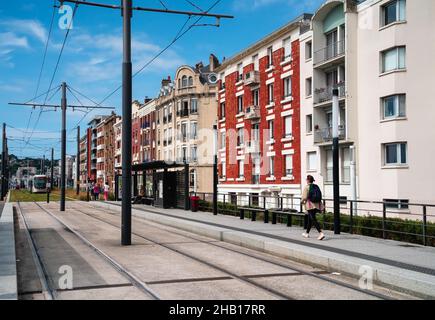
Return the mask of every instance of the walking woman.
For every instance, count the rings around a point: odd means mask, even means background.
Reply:
[[[320,189],[314,182],[314,176],[308,175],[306,180],[307,184],[303,191],[302,198],[302,202],[305,206],[305,209],[307,212],[308,223],[306,232],[302,234],[304,238],[309,238],[309,234],[313,224],[319,233],[318,240],[324,240],[325,236],[316,218],[316,213],[323,211],[322,196]]]

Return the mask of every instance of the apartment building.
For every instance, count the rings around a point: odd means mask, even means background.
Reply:
[[[311,15],[304,14],[224,62],[217,70],[220,75],[220,89],[218,93],[218,114],[219,148],[218,152],[219,170],[219,193],[237,197],[239,203],[247,202],[250,195],[254,205],[258,205],[260,196],[265,197],[300,195],[301,191],[300,148],[300,35],[309,29]],[[270,199],[267,205],[274,206]]]
[[[80,186],[81,189],[85,189],[88,179],[87,168],[88,164],[87,141],[87,134],[80,139],[80,176],[79,180]]]
[[[110,116],[106,116],[98,115],[93,118],[88,124],[87,138],[88,150],[88,163],[90,167],[88,179],[91,181],[101,183],[104,175],[104,128],[99,124]]]
[[[119,169],[122,167],[122,118],[120,117],[119,116],[113,126],[114,135],[115,139],[114,158],[114,165],[115,173],[119,175],[123,172]]]
[[[302,174],[314,174],[328,198],[332,196],[332,143],[331,139],[332,115],[332,88],[339,88],[340,106],[340,190],[343,197],[367,200],[388,200],[396,203],[393,207],[404,213],[409,210],[408,203],[419,202],[433,203],[435,194],[431,188],[425,188],[423,184],[434,179],[431,160],[435,155],[435,150],[432,145],[435,140],[435,128],[432,123],[433,111],[431,100],[428,96],[433,80],[435,45],[435,20],[430,16],[435,9],[435,2],[431,0],[375,0],[357,1],[331,0],[324,3],[313,16],[310,31],[301,35],[301,90]]]
[[[104,118],[97,126],[97,182],[101,184],[108,183],[110,187],[114,185],[115,165],[115,138],[114,125],[120,117],[113,113],[111,115]]]
[[[155,118],[155,110],[156,102],[154,99],[150,99],[146,98],[141,108],[140,117],[141,139],[140,148],[141,158],[142,162],[148,162],[156,160],[155,147],[156,149],[155,132],[156,127]]]
[[[173,82],[170,77],[163,79],[159,95],[155,102],[156,142],[156,156],[157,160],[188,162],[190,166],[190,185],[191,191],[200,192],[212,192],[213,188],[212,182],[213,170],[213,126],[217,121],[217,102],[216,98],[218,86],[218,77],[214,70],[219,66],[219,61],[214,55],[210,55],[208,65],[204,66],[201,62],[193,66],[179,66]]]

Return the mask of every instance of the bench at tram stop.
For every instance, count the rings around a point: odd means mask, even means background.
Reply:
[[[287,210],[271,209],[257,208],[249,207],[238,207],[241,220],[245,219],[246,212],[251,212],[251,221],[257,221],[257,213],[263,213],[263,217],[264,223],[269,223],[270,217],[271,215],[271,224],[277,224],[277,217],[287,217],[287,226],[291,228],[293,217],[300,217],[304,218],[304,227],[306,223],[305,217],[305,213],[300,212],[295,209],[285,209]]]

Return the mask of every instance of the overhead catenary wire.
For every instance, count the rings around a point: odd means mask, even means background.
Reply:
[[[183,31],[183,30],[187,23],[184,24],[182,28],[177,34],[175,38],[166,46],[152,58],[146,63],[137,71],[133,74],[133,78],[135,77],[148,67],[150,65],[164,53],[173,45],[180,39],[190,31],[196,24],[202,20],[203,16],[199,16],[187,29]],[[122,84],[121,84],[114,90],[105,97],[100,103],[101,104],[105,102],[106,101],[118,91],[122,88]],[[208,13],[209,12],[221,2],[221,0],[217,0],[211,7],[204,12],[204,13]],[[191,18],[189,15],[188,20]]]

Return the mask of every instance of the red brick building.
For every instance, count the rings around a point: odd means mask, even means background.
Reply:
[[[220,75],[220,90],[218,96],[218,135],[219,147],[218,154],[220,183],[218,187],[221,199],[225,193],[234,203],[236,198],[239,203],[262,205],[262,199],[266,199],[267,207],[274,207],[280,204],[273,197],[282,196],[300,195],[301,186],[300,119],[300,54],[299,35],[309,27],[309,16],[303,15],[226,61],[216,70]]]

